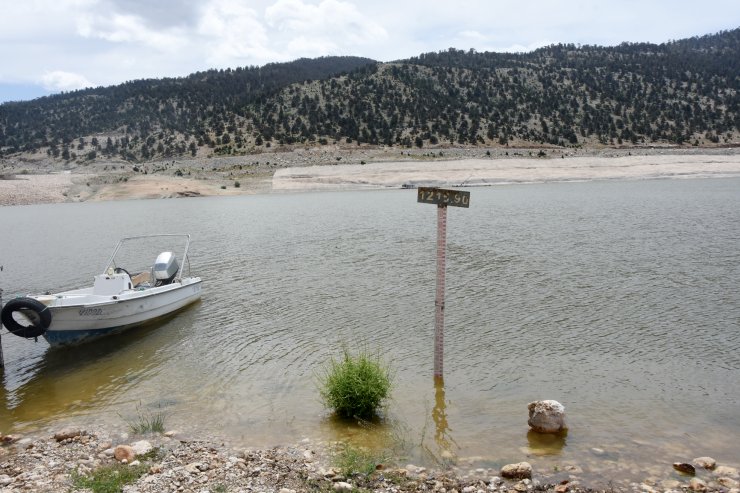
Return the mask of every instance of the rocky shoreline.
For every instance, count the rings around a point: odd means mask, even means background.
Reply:
[[[262,492],[284,493],[346,491],[399,493],[404,492],[474,493],[495,491],[500,493],[626,491],[649,493],[686,491],[740,493],[740,476],[736,468],[718,464],[709,457],[697,458],[690,462],[672,464],[676,472],[672,478],[647,478],[641,483],[606,481],[602,484],[585,484],[580,467],[573,465],[558,471],[536,471],[526,462],[506,465],[499,469],[464,467],[463,462],[442,471],[411,465],[376,464],[375,471],[369,474],[350,474],[332,464],[333,444],[316,443],[306,439],[294,446],[262,450],[244,449],[236,450],[222,444],[185,438],[175,431],[131,437],[126,433],[114,436],[104,431],[66,428],[51,435],[32,437],[16,435],[0,436],[0,492],[50,492],[80,490],[89,491],[88,481],[102,471],[113,471],[113,476],[134,470],[136,479],[121,489],[127,493],[170,492]]]

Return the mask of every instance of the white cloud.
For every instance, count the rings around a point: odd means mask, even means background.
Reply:
[[[311,38],[304,36],[299,36],[289,41],[286,47],[292,58],[309,57],[313,57],[340,53],[340,48],[336,43],[327,38]]]
[[[77,33],[81,36],[87,38],[97,38],[116,43],[130,43],[141,44],[159,51],[174,52],[187,46],[187,39],[179,28],[171,28],[164,31],[150,29],[141,17],[125,14],[113,14],[108,16],[98,15],[85,15],[80,17],[77,24]]]
[[[41,78],[41,85],[47,90],[53,92],[77,90],[92,86],[85,76],[79,74],[57,70],[58,71],[46,72]]]
[[[139,78],[181,76],[200,70],[262,64],[323,55],[357,55],[387,61],[450,48],[483,51],[529,51],[552,43],[617,44],[623,41],[647,41],[656,42],[736,28],[740,23],[740,10],[736,6],[737,0],[718,0],[698,17],[690,0],[624,0],[617,9],[584,0],[497,2],[486,0],[458,0],[452,3],[439,0],[189,0],[5,0],[0,17],[0,84],[35,84],[45,78],[53,89],[66,90],[87,85],[108,85]]]
[[[530,52],[539,48],[554,44],[546,39],[534,41],[526,45],[518,44],[513,44],[501,47],[499,38],[491,35],[486,35],[474,30],[466,30],[458,33],[454,38],[451,46],[461,49],[467,49],[472,48],[479,52],[487,51],[492,52],[504,52],[515,53]]]
[[[202,6],[200,21],[197,27],[197,34],[202,37],[206,44],[208,60],[218,65],[243,63],[248,60],[263,62],[268,60],[281,58],[279,54],[271,51],[268,46],[269,40],[268,33],[260,21],[256,11],[245,6],[243,2],[236,0],[210,0]]]
[[[298,50],[314,56],[332,54],[354,54],[359,49],[365,49],[388,38],[388,33],[382,25],[361,12],[353,3],[337,0],[322,0],[315,5],[302,0],[278,0],[265,10],[265,16],[268,26],[290,38],[286,45],[291,54]],[[318,50],[332,49],[334,53]]]

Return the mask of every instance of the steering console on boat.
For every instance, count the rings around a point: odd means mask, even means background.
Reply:
[[[95,276],[93,286],[93,294],[95,295],[110,296],[119,295],[122,291],[133,288],[131,278],[126,271],[119,273],[115,273],[112,275],[106,274],[102,274]]]

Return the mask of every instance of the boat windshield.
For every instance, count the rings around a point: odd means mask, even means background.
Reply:
[[[179,257],[184,260],[183,264],[189,276],[189,259],[187,255],[189,243],[189,235],[163,234],[138,237],[125,238],[120,241],[103,272],[106,272],[108,267],[125,269],[132,276],[141,272],[150,272],[154,267],[154,270],[167,270],[168,266],[158,257],[165,252],[173,252],[172,258]],[[178,270],[177,264],[174,269]],[[180,275],[185,274],[181,271]]]

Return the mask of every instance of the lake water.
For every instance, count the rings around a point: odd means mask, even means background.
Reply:
[[[194,436],[213,436],[239,447],[297,443],[304,437],[322,441],[345,439],[386,446],[388,439],[408,453],[406,461],[431,465],[449,454],[486,467],[527,459],[540,471],[575,462],[598,477],[670,473],[672,462],[709,454],[725,465],[740,464],[740,178],[536,184],[472,189],[470,209],[449,209],[444,387],[435,388],[432,376],[433,350],[436,207],[417,203],[415,190],[346,192],[0,207],[0,282],[6,300],[15,295],[85,285],[101,270],[119,237],[162,232],[190,232],[192,271],[205,280],[202,301],[159,325],[70,350],[50,350],[47,345],[2,334],[6,365],[0,388],[0,431],[6,433],[58,427],[68,422],[121,428],[139,412],[166,412],[167,427]],[[333,420],[319,400],[316,381],[327,360],[346,349],[378,351],[393,369],[395,387],[383,422],[361,428]],[[566,405],[568,435],[544,441],[527,431],[527,403],[537,399],[555,399]]]

